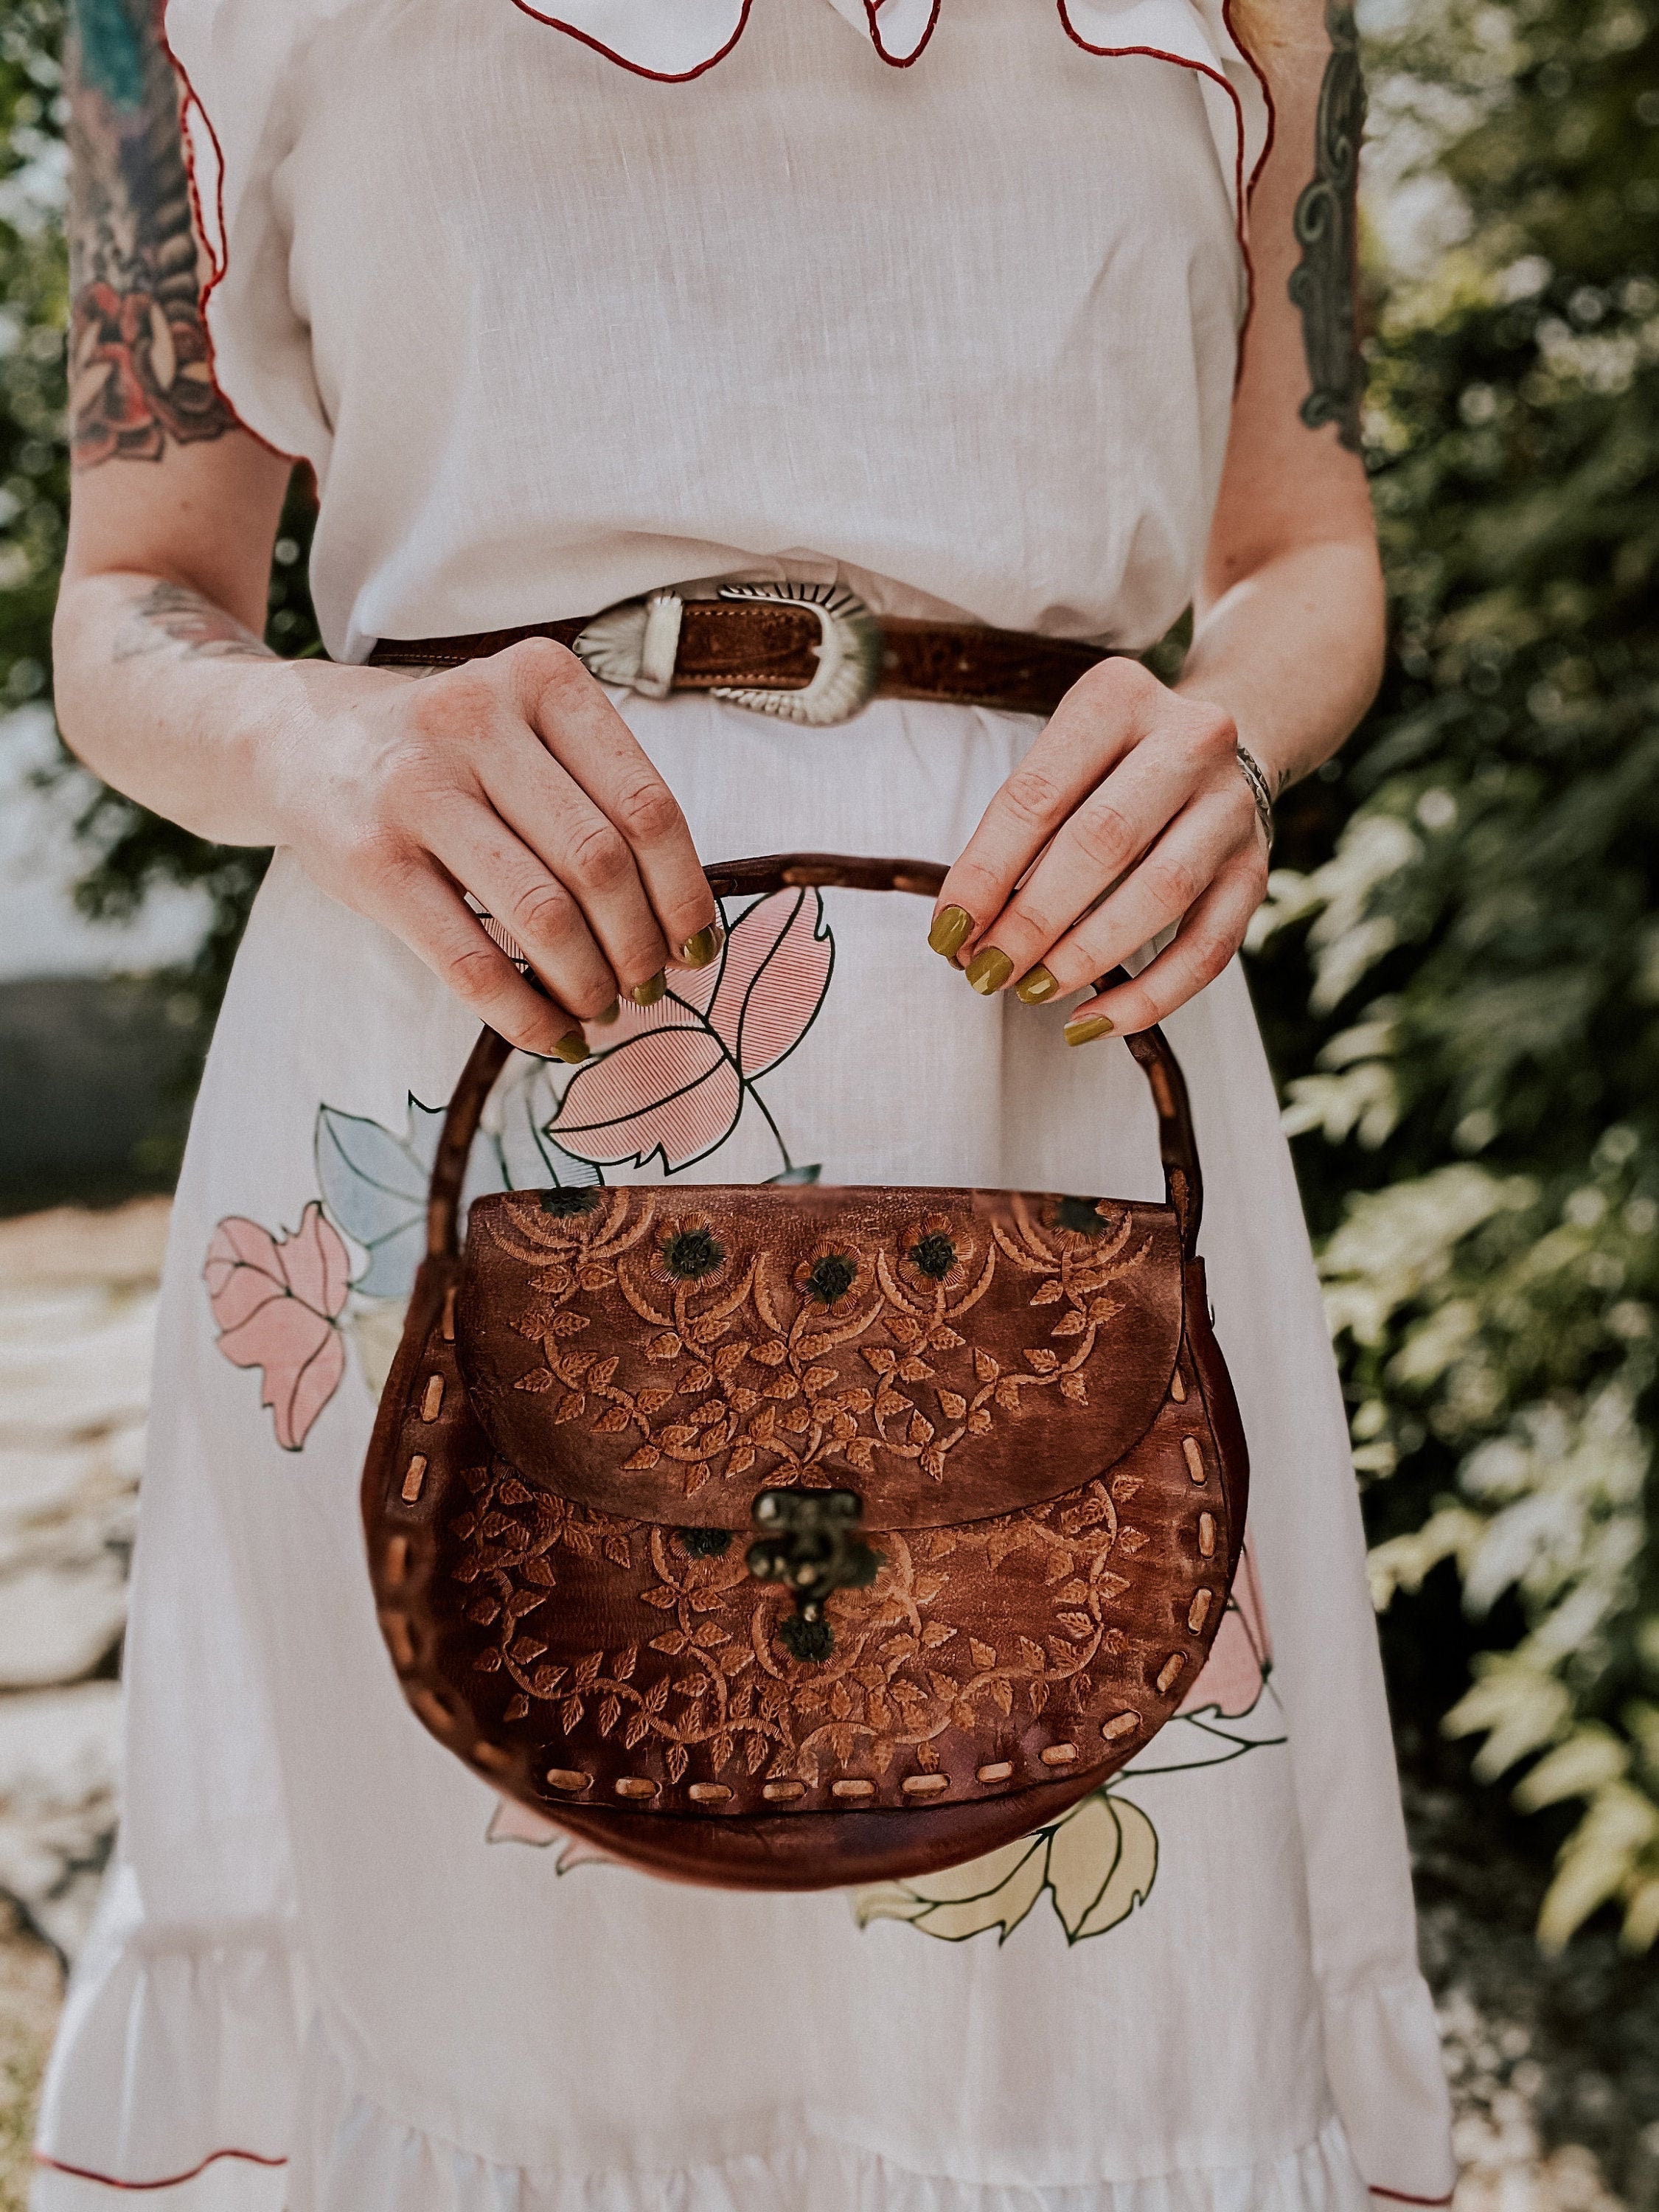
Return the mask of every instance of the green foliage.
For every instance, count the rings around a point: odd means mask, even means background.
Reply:
[[[1523,1806],[1583,1801],[1542,1917],[1552,1943],[1613,1899],[1636,1945],[1659,1935],[1659,1572],[1651,1534],[1659,1231],[1659,15],[1625,0],[1523,0],[1443,16],[1380,64],[1407,64],[1455,119],[1437,162],[1466,205],[1469,234],[1424,281],[1392,286],[1374,339],[1369,435],[1394,599],[1396,650],[1387,686],[1346,771],[1353,807],[1329,861],[1276,877],[1255,939],[1305,944],[1319,1031],[1315,1066],[1289,1081],[1289,1123],[1337,1149],[1302,1161],[1316,1191],[1357,1186],[1323,1261],[1380,1546],[1373,1560],[1382,1601],[1451,1559],[1476,1617],[1503,1600],[1520,1640],[1486,1656],[1447,1725],[1484,1738],[1475,1771],[1491,1778],[1541,1753],[1516,1793]]]
[[[54,0],[10,0],[0,25],[0,704],[14,705],[36,696],[47,687],[51,614],[66,531],[67,471],[63,436],[64,341],[68,293],[60,225],[64,171],[57,48],[59,9]]]

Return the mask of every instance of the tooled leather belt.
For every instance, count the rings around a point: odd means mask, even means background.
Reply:
[[[599,615],[495,631],[422,640],[379,640],[369,657],[374,665],[449,668],[532,638],[549,638],[574,650],[597,680],[659,698],[676,690],[696,690],[789,720],[818,726],[844,722],[876,696],[935,701],[1048,715],[1083,673],[1109,655],[1097,647],[992,628],[876,617],[851,592],[838,585],[722,585],[717,597],[684,599],[668,590],[610,608]]]

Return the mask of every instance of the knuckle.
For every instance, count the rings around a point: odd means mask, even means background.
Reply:
[[[404,709],[409,725],[417,733],[434,738],[453,735],[458,728],[471,728],[495,716],[498,703],[494,686],[477,672],[479,664],[471,664],[410,688]]]
[[[343,839],[342,859],[349,879],[384,889],[394,888],[405,874],[412,853],[404,837],[387,819],[377,817],[357,823]]]
[[[1066,918],[1050,918],[1039,906],[1025,903],[1011,903],[995,922],[995,940],[999,947],[1016,961],[1017,969],[1036,959],[1040,948],[1050,944],[1061,933]]]
[[[616,982],[606,970],[602,976],[596,975],[578,985],[562,981],[559,987],[562,1001],[568,1006],[572,1013],[585,1021],[592,1019],[608,1009],[618,996]]]
[[[511,1012],[499,1010],[489,1017],[491,1026],[520,1050],[539,1056],[549,1056],[556,1040],[571,1028],[569,1018],[550,1006],[543,1011],[520,1011],[515,1000]]]
[[[1039,767],[1027,762],[1013,772],[1004,786],[1003,797],[1009,809],[1030,826],[1047,826],[1063,805],[1060,786]]]
[[[1055,978],[1059,997],[1091,984],[1100,972],[1100,963],[1091,957],[1085,947],[1074,945],[1069,948],[1052,947],[1041,957]]]
[[[1122,705],[1141,702],[1164,688],[1149,669],[1132,655],[1115,654],[1099,663],[1082,678],[1081,683],[1103,701]]]
[[[617,826],[631,843],[650,844],[671,836],[683,826],[682,812],[671,790],[659,777],[647,776],[622,793],[616,802],[612,817]]]
[[[527,885],[514,900],[510,909],[510,926],[515,936],[525,945],[546,945],[566,935],[575,915],[573,902],[562,887],[550,878]]]
[[[446,957],[442,970],[443,979],[454,994],[476,1008],[484,1008],[496,997],[501,979],[503,957],[484,945],[462,947]]]
[[[520,640],[503,650],[495,659],[514,680],[538,690],[569,680],[572,672],[581,672],[580,664],[566,647],[550,638],[535,637]]]
[[[984,926],[984,921],[996,913],[1006,895],[1006,886],[990,867],[976,861],[963,861],[948,877],[940,894],[943,904],[957,904],[975,917],[975,928]]]
[[[580,833],[572,842],[566,855],[566,865],[570,878],[579,889],[590,894],[601,894],[615,889],[631,872],[631,860],[625,838],[608,820]]]
[[[1231,759],[1236,746],[1237,734],[1236,720],[1224,710],[1206,703],[1194,703],[1188,723],[1188,741],[1205,756]]]
[[[1163,908],[1183,913],[1194,903],[1203,886],[1192,864],[1172,857],[1148,861],[1146,870],[1146,888]]]
[[[1136,836],[1127,817],[1113,803],[1097,797],[1086,803],[1073,818],[1073,829],[1081,849],[1090,860],[1103,866],[1115,867],[1128,858],[1136,848]]]
[[[1207,983],[1221,974],[1232,955],[1233,946],[1224,933],[1213,930],[1199,932],[1191,947],[1192,963],[1201,983]]]

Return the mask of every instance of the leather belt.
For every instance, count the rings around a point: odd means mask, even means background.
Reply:
[[[670,591],[622,604],[592,617],[455,636],[378,641],[368,659],[376,666],[444,668],[490,655],[523,640],[547,637],[573,650],[598,680],[660,698],[673,690],[698,690],[790,720],[820,726],[847,721],[875,696],[928,700],[1048,715],[1079,677],[1109,655],[1100,647],[993,628],[875,617],[859,599],[839,585],[723,585],[717,597],[684,599]]]

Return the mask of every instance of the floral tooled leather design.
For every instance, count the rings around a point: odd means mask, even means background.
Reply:
[[[472,1501],[452,1524],[455,1578],[471,1590],[467,1619],[494,1632],[472,1665],[513,1685],[502,1718],[522,1721],[540,1705],[544,1723],[578,1751],[591,1738],[659,1755],[671,1783],[684,1781],[694,1759],[703,1778],[797,1777],[815,1788],[830,1769],[886,1775],[896,1756],[909,1752],[921,1773],[939,1767],[938,1741],[952,1727],[969,1737],[1051,1714],[1060,1730],[1086,1717],[1097,1686],[1093,1669],[1123,1660],[1131,1643],[1112,1617],[1129,1578],[1113,1569],[1147,1547],[1146,1532],[1121,1520],[1115,1489],[1127,1502],[1142,1485],[1132,1474],[1091,1484],[1081,1495],[972,1527],[890,1534],[874,1588],[830,1601],[838,1634],[825,1661],[797,1662],[777,1637],[787,1602],[753,1580],[739,1542],[709,1552],[696,1532],[619,1519],[531,1491],[499,1461],[465,1472]],[[982,1584],[1018,1553],[1053,1608],[1042,1641],[986,1611]],[[607,1566],[605,1619],[626,1628],[625,1641],[595,1649],[573,1644],[565,1623],[596,1618],[574,1589],[562,1607],[554,1593]]]
[[[972,1522],[882,1532],[872,1539],[884,1558],[873,1583],[828,1599],[835,1639],[824,1659],[797,1660],[781,1635],[789,1600],[748,1572],[744,1540],[723,1530],[601,1512],[530,1484],[488,1446],[456,1366],[453,1300],[429,1313],[395,1449],[403,1474],[374,1544],[382,1623],[418,1712],[500,1785],[563,1820],[608,1804],[752,1814],[870,1806],[918,1814],[926,1804],[988,1802],[1084,1772],[1103,1775],[1149,1740],[1199,1675],[1224,1607],[1231,1511],[1195,1370],[1186,1353],[1151,1431],[1115,1467],[1059,1498]]]
[[[1042,1497],[1059,1435],[1109,1464],[1150,1420],[1170,1380],[1180,1332],[1180,1290],[1175,1224],[1164,1208],[1078,1199],[941,1191],[926,1212],[909,1212],[888,1192],[796,1193],[781,1236],[775,1203],[759,1218],[750,1192],[720,1190],[699,1209],[637,1188],[486,1200],[474,1210],[472,1273],[461,1301],[462,1364],[488,1431],[520,1471],[591,1503],[637,1502],[647,1514],[741,1525],[761,1482],[860,1488],[871,1528],[939,1522]]]
[[[721,1886],[792,1891],[918,1877],[979,1857],[1062,1817],[1158,1732],[1200,1677],[1224,1613],[1247,1509],[1248,1453],[1195,1251],[1203,1196],[1196,1139],[1178,1063],[1156,1030],[1129,1039],[1158,1113],[1164,1204],[942,1188],[570,1187],[476,1200],[463,1250],[458,1221],[469,1147],[509,1048],[486,1031],[459,1081],[433,1166],[422,1263],[364,1471],[363,1510],[380,1622],[410,1705],[438,1740],[522,1806],[638,1867]],[[721,897],[809,885],[933,893],[945,875],[934,863],[789,854],[720,864],[709,880]],[[822,1529],[856,1511],[857,1572],[831,1577]],[[787,1610],[809,1572],[819,1613]]]

